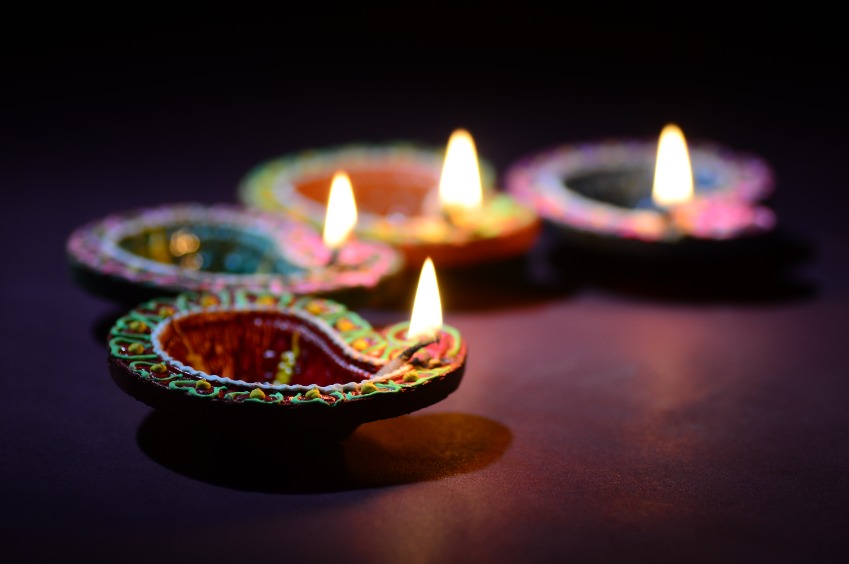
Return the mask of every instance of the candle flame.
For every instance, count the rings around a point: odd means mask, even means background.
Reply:
[[[424,263],[421,272],[415,297],[411,319],[406,337],[411,340],[421,340],[435,338],[442,326],[442,312],[441,303],[435,270],[432,260],[429,256]]]
[[[694,185],[691,165],[686,141],[680,128],[673,124],[669,124],[662,130],[659,141],[652,196],[653,201],[656,205],[665,207],[686,202],[693,198]]]
[[[332,180],[328,201],[323,236],[323,240],[326,246],[331,249],[338,249],[347,239],[357,223],[357,210],[350,179],[346,173],[340,171],[335,174]]]
[[[483,198],[481,178],[475,144],[469,132],[463,129],[458,129],[453,132],[449,140],[439,185],[439,198],[443,209],[454,208],[474,209],[480,207]]]

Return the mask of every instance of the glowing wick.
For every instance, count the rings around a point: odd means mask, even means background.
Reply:
[[[468,131],[461,129],[454,131],[449,140],[439,185],[439,199],[443,209],[461,208],[467,210],[479,208],[482,202],[482,186],[477,155],[474,142]]]
[[[434,265],[429,256],[424,263],[421,272],[415,297],[411,319],[406,339],[413,340],[430,340],[436,338],[442,326],[442,312],[441,303]]]
[[[350,179],[346,173],[340,171],[335,174],[332,180],[327,206],[323,235],[324,245],[333,250],[338,249],[347,239],[357,223],[357,210]]]
[[[666,207],[686,202],[693,198],[694,188],[693,177],[687,145],[682,131],[676,125],[668,124],[662,131],[659,140],[652,196],[653,201],[657,206]]]

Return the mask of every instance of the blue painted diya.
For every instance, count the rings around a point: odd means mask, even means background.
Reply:
[[[114,214],[76,229],[66,243],[73,278],[92,293],[131,304],[155,297],[189,291],[218,291],[233,288],[280,293],[330,295],[356,302],[391,295],[391,282],[402,267],[403,258],[389,246],[372,242],[348,241],[334,258],[315,229],[300,221],[229,205],[174,204]]]
[[[774,212],[760,203],[772,194],[774,186],[773,174],[767,163],[758,156],[733,151],[717,144],[695,142],[690,148],[695,193],[692,200],[662,211],[649,204],[657,149],[657,140],[608,140],[600,142],[559,146],[525,157],[513,165],[506,174],[506,190],[518,200],[533,208],[541,217],[571,235],[583,237],[585,241],[597,243],[623,241],[647,243],[655,247],[676,246],[685,241],[717,242],[756,237],[771,232],[777,223]]]

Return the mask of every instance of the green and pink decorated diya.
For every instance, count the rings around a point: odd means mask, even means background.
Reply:
[[[72,275],[83,287],[96,294],[130,304],[157,297],[192,291],[214,292],[235,288],[276,293],[323,295],[358,303],[391,296],[394,282],[403,266],[403,257],[389,246],[377,243],[351,240],[335,253],[324,245],[321,235],[312,227],[297,220],[230,205],[174,204],[113,214],[78,228],[68,238],[67,249]]]
[[[467,346],[456,329],[442,325],[435,339],[413,340],[407,338],[408,321],[378,330],[345,306],[327,299],[235,289],[212,292],[186,293],[173,298],[159,298],[139,305],[117,321],[109,333],[109,361],[112,377],[124,391],[154,408],[192,420],[219,423],[257,431],[286,431],[290,440],[342,439],[361,423],[402,415],[442,400],[459,386],[465,367]]]

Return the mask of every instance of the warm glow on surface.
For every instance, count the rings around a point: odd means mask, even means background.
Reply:
[[[357,223],[357,211],[350,179],[345,172],[337,172],[333,177],[329,194],[323,235],[323,239],[326,246],[332,249],[338,249],[347,239]]]
[[[474,142],[470,134],[465,130],[459,129],[452,134],[449,140],[439,185],[439,199],[443,208],[461,208],[470,209],[479,207],[482,202],[482,184],[477,155]]]
[[[670,206],[688,201],[693,198],[694,187],[692,171],[687,145],[682,131],[675,125],[669,124],[662,130],[659,141],[652,196],[653,202],[659,206]]]
[[[442,326],[442,309],[434,265],[429,256],[423,265],[415,297],[413,310],[407,336],[411,340],[421,340],[433,338],[437,335]]]

